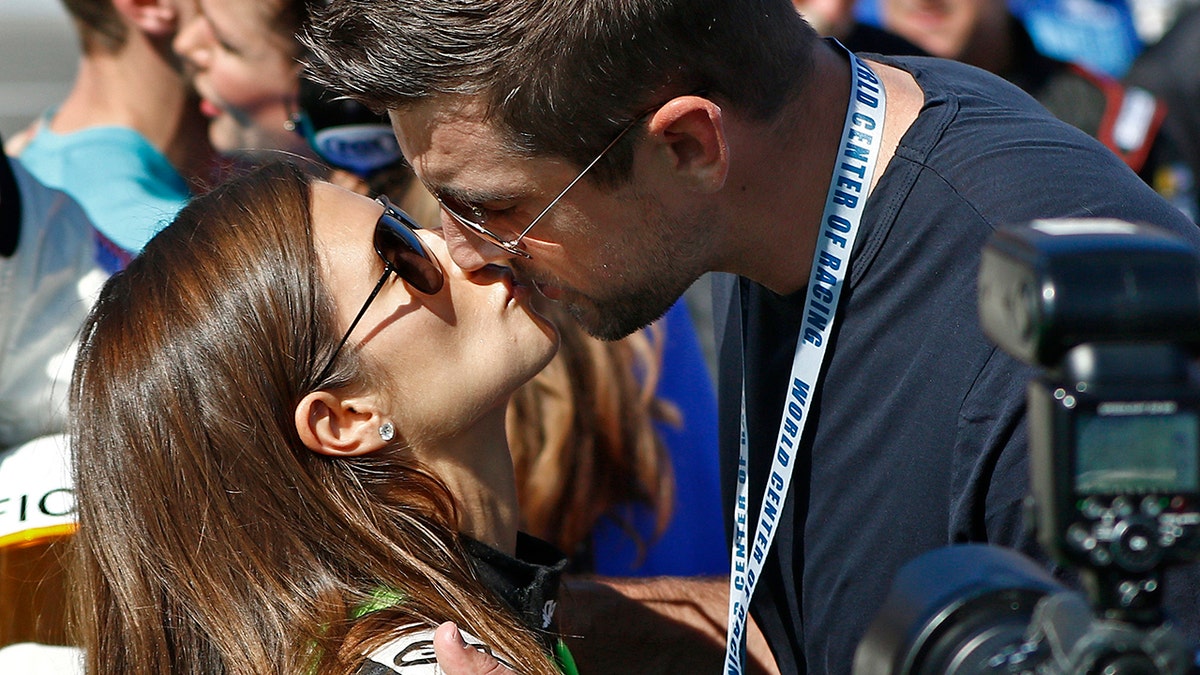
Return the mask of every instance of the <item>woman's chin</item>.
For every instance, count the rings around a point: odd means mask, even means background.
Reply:
[[[558,351],[560,340],[560,334],[557,324],[549,318],[539,308],[539,304],[550,302],[535,292],[530,299],[522,305],[536,326],[540,329],[547,342],[545,346],[545,361],[538,370],[545,367]],[[572,320],[568,316],[565,320]]]

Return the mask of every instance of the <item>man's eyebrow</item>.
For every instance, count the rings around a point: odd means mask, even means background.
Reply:
[[[444,186],[436,188],[427,184],[426,188],[435,196],[442,199],[451,199],[460,203],[475,205],[493,202],[503,202],[518,199],[524,195],[511,191],[469,189],[450,186]]]

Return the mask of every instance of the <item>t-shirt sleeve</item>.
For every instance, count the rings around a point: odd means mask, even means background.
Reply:
[[[1029,490],[1029,460],[1026,418],[1026,384],[1034,372],[996,348],[982,369],[963,402],[959,417],[954,454],[952,478],[955,487],[950,520],[950,541],[957,543],[989,543],[1015,549],[1043,561],[1047,559],[1039,548],[1029,524],[1025,522],[1023,505]]]

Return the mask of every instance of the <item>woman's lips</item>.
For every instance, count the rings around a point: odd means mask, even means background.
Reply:
[[[532,291],[531,287],[521,281],[514,273],[512,269],[505,266],[495,265],[489,265],[484,269],[489,269],[496,273],[499,281],[505,289],[509,303],[515,302],[521,303],[527,300],[530,296]]]
[[[513,300],[518,303],[524,303],[528,301],[531,296],[532,290],[529,286],[526,286],[519,283],[513,283],[510,289],[510,295]]]

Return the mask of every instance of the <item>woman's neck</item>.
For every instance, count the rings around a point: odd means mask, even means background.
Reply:
[[[458,528],[460,532],[509,555],[514,555],[519,519],[515,476],[511,456],[505,434],[505,406],[499,406],[466,430],[453,436],[425,444],[423,449],[415,450],[419,460],[447,486],[457,505],[460,518]]]

